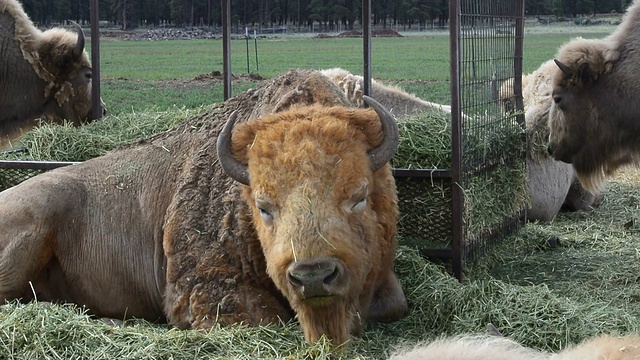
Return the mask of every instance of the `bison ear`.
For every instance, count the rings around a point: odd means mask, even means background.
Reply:
[[[583,84],[591,83],[592,82],[596,80],[597,80],[597,74],[596,72],[591,70],[590,65],[587,63],[583,63],[579,65],[577,72],[576,77],[581,80]]]

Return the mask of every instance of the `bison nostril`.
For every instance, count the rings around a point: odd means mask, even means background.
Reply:
[[[337,273],[338,271],[335,265],[324,264],[302,265],[298,264],[289,271],[287,275],[290,283],[295,286],[305,286],[317,283],[323,283],[327,284],[337,277]]]
[[[288,281],[293,285],[296,287],[300,287],[303,286],[303,282],[290,272],[288,272],[287,275]]]
[[[338,267],[335,267],[334,271],[324,278],[323,282],[325,285],[329,285],[333,282],[338,278],[340,272]]]

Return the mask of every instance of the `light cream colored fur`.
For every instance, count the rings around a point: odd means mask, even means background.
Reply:
[[[406,348],[398,350],[388,360],[640,360],[640,337],[636,335],[621,337],[602,335],[585,341],[575,346],[570,347],[556,354],[551,354],[524,347],[516,342],[506,338],[487,335],[482,336],[470,335],[465,335],[456,337],[441,339],[428,344],[422,344],[412,348]]]
[[[439,104],[423,100],[409,93],[398,87],[384,84],[372,79],[372,96],[397,116],[412,114],[421,110],[430,109],[443,111],[451,114],[451,107],[448,105]],[[342,89],[346,96],[352,103],[358,107],[364,107],[364,102],[362,98],[364,89],[364,80],[363,76],[352,74],[346,70],[339,68],[329,68],[331,69],[320,70],[320,73],[327,77]]]
[[[391,356],[389,360],[526,360],[546,360],[548,355],[522,346],[516,342],[503,337],[493,336],[488,335],[478,336],[466,335],[468,336],[462,336],[437,340],[431,343],[419,345],[413,348],[399,350]]]

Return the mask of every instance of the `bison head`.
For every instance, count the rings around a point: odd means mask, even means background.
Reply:
[[[549,112],[549,123],[550,133],[548,147],[549,153],[557,160],[572,164],[583,186],[592,193],[596,193],[600,190],[605,178],[622,165],[630,162],[632,158],[622,144],[626,141],[623,129],[624,115],[625,110],[620,107],[623,90],[606,77],[601,77],[602,73],[595,72],[589,63],[583,62],[576,66],[567,65],[555,59],[558,68],[553,79],[552,106]]]
[[[266,260],[268,274],[296,312],[308,342],[315,342],[324,334],[337,344],[341,344],[359,332],[367,319],[394,320],[403,316],[407,308],[406,300],[392,268],[396,242],[397,200],[394,180],[388,162],[395,152],[398,142],[397,124],[387,110],[370,98],[366,98],[376,111],[338,107],[330,108],[315,106],[295,109],[238,125],[231,134],[236,115],[230,118],[218,140],[218,152],[221,164],[229,176],[245,185],[244,198],[253,210],[253,220]]]
[[[588,138],[592,138],[597,127],[597,123],[594,117],[596,109],[594,109],[586,90],[592,80],[589,75],[588,64],[582,64],[575,72],[559,61],[555,60],[559,68],[559,74],[556,74],[552,97],[554,105],[550,109],[549,123],[550,133],[548,148],[550,153],[557,160],[572,164],[573,157],[580,152],[585,145]]]
[[[572,164],[583,186],[591,192],[596,192],[604,181],[605,176],[614,171],[629,156],[620,146],[621,142],[619,137],[625,120],[631,120],[635,123],[637,111],[619,104],[635,104],[633,87],[627,79],[636,70],[626,69],[621,55],[618,35],[603,39],[574,39],[559,49],[557,59],[553,60],[557,66],[551,75],[553,104],[549,114],[550,137],[548,146],[549,152],[555,159]],[[630,73],[625,77],[624,72]],[[637,140],[631,139],[634,144]]]
[[[45,108],[44,117],[56,122],[67,120],[78,126],[91,120],[92,106],[92,71],[91,64],[85,50],[85,36],[83,30],[77,23],[73,22],[77,35],[63,29],[51,29],[43,33],[43,38],[48,40],[42,42],[38,51],[45,78],[49,81],[45,91],[45,96],[48,100]],[[104,104],[101,100],[101,105],[104,110]]]

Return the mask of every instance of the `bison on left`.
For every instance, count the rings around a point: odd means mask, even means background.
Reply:
[[[56,123],[61,123],[66,120],[77,126],[89,121],[92,108],[91,83],[92,70],[90,61],[85,51],[85,37],[81,28],[75,24],[77,34],[60,28],[54,28],[43,32],[36,28],[23,9],[21,4],[14,0],[0,0],[0,148],[6,147],[9,142],[37,125],[40,120]]]
[[[405,315],[408,304],[393,269],[399,203],[389,161],[397,149],[398,132],[394,117],[378,103],[365,98],[374,109],[351,109],[344,95],[329,79],[313,71],[291,71],[261,87],[236,96],[164,134],[122,147],[104,156],[42,174],[0,193],[0,301],[37,296],[37,300],[71,302],[87,307],[95,315],[119,319],[134,317],[169,323],[181,328],[208,328],[217,324],[282,322],[296,316],[309,343],[325,335],[337,346],[361,331],[367,321],[393,321]]]

